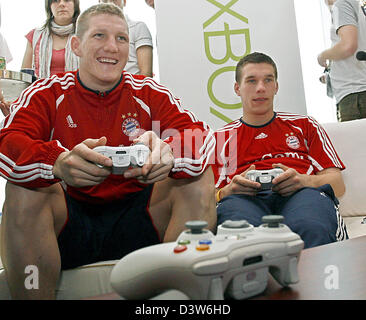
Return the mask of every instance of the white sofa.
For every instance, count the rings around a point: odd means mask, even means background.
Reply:
[[[323,125],[333,143],[336,150],[346,167],[346,169],[342,172],[346,187],[346,191],[344,195],[339,198],[340,202],[340,212],[345,221],[350,238],[366,235],[366,119],[362,119],[339,123],[328,123]]]
[[[362,119],[343,123],[333,123],[323,124],[343,162],[345,163],[346,169],[342,172],[346,186],[346,194],[340,198],[340,213],[344,218],[350,238],[366,235],[366,139],[366,119]],[[109,283],[109,278],[112,268],[118,260],[112,260],[84,266],[71,270],[67,270],[62,272],[57,292],[57,299],[79,299],[114,292]],[[5,279],[4,273],[0,262],[0,300],[6,299],[10,299],[10,294]],[[186,299],[187,297],[178,291],[173,294],[167,294],[155,298],[157,299]],[[361,222],[365,219],[365,223]]]

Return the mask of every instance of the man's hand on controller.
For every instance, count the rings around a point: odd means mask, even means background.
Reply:
[[[169,145],[160,139],[155,133],[151,131],[147,131],[139,137],[132,142],[137,143],[142,143],[147,146],[148,146],[151,152],[145,164],[142,168],[136,168],[130,169],[124,172],[124,178],[134,178],[138,179],[141,183],[151,184],[163,180],[168,177],[169,174],[174,165],[174,159],[172,151]]]
[[[243,194],[247,195],[254,196],[256,195],[259,190],[260,192],[261,185],[260,183],[252,181],[246,178],[246,173],[251,170],[255,170],[255,165],[251,165],[249,168],[240,174],[239,175],[235,175],[232,180],[228,185],[221,189],[221,198],[228,196],[232,194]]]
[[[309,182],[309,176],[305,174],[298,173],[295,169],[291,168],[279,163],[273,164],[273,168],[280,168],[284,170],[284,172],[272,180],[273,185],[272,190],[278,193],[282,196],[290,196],[298,190],[305,187],[310,185]]]
[[[6,101],[4,97],[1,88],[0,91],[0,109],[4,116],[5,116],[9,115],[10,111],[10,109],[11,101]]]
[[[10,108],[11,102],[3,100],[2,102],[0,99],[0,109],[4,116],[5,116],[9,115],[10,111]]]
[[[61,179],[71,186],[78,187],[93,186],[101,183],[110,175],[112,166],[112,160],[107,157],[92,150],[94,147],[106,145],[107,140],[105,136],[98,139],[87,139],[77,145],[70,151],[66,151],[61,153],[54,164],[53,171],[54,176]],[[94,164],[102,165],[104,167],[102,168]]]

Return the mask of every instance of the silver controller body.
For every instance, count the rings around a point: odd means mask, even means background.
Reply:
[[[145,164],[150,152],[149,148],[143,144],[137,144],[132,146],[124,147],[119,147],[99,146],[94,148],[93,150],[105,156],[110,158],[113,162],[112,173],[117,175],[121,175],[126,170],[131,167],[141,167]]]
[[[273,168],[275,169],[265,170],[251,170],[246,173],[246,178],[252,181],[259,182],[261,185],[261,190],[269,190],[273,187],[272,181],[274,178],[278,176],[284,172],[282,169],[278,168]]]
[[[113,288],[118,294],[127,299],[148,299],[170,289],[179,290],[192,299],[215,300],[221,300],[227,296],[236,299],[245,299],[256,295],[264,291],[267,285],[269,271],[281,286],[287,286],[299,281],[297,270],[297,266],[304,244],[300,237],[294,233],[285,225],[281,223],[283,216],[265,216],[262,225],[255,228],[244,220],[238,221],[227,221],[218,227],[217,236],[205,229],[198,230],[191,227],[180,235],[176,242],[164,243],[137,250],[123,257],[115,266],[112,271],[110,280]],[[185,225],[202,222],[193,221]]]

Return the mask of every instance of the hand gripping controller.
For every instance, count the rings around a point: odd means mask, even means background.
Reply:
[[[146,299],[171,289],[178,289],[192,299],[219,300],[227,296],[236,299],[244,299],[259,294],[267,287],[268,271],[283,287],[298,282],[297,265],[304,244],[298,235],[292,232],[286,225],[282,224],[283,216],[264,216],[262,225],[254,227],[245,221],[226,221],[218,227],[217,236],[202,228],[208,225],[201,222],[194,222],[195,226],[192,229],[192,223],[185,224],[191,229],[183,232],[178,238],[177,242],[164,243],[137,250],[123,257],[115,266],[112,271],[110,280],[112,286],[116,292],[126,299]]]
[[[124,171],[130,167],[142,167],[145,163],[147,159],[150,152],[149,148],[143,144],[138,144],[127,147],[119,147],[99,146],[94,148],[93,150],[109,158],[113,160],[112,174],[123,174]]]
[[[264,170],[251,170],[247,172],[246,177],[248,179],[252,181],[259,182],[261,185],[261,190],[269,190],[272,188],[273,184],[272,185],[272,180],[279,175],[284,172],[283,170],[279,168],[274,168],[276,169]]]

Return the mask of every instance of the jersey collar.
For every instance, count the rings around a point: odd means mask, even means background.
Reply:
[[[244,121],[243,122],[242,116],[240,119],[241,123],[242,123],[247,126],[255,128],[259,128],[264,127],[268,125],[272,122],[273,122],[276,117],[276,112],[274,112],[274,114],[272,118],[266,123],[262,125],[258,126],[253,125],[249,124]]]
[[[89,88],[85,85],[83,83],[80,78],[79,73],[79,71],[77,71],[77,79],[78,81],[84,89],[85,89],[96,94],[96,95],[104,97],[111,93],[113,90],[119,86],[123,79],[123,74],[121,74],[121,77],[117,84],[111,89],[107,91],[102,92],[97,90],[92,90],[94,89]]]

